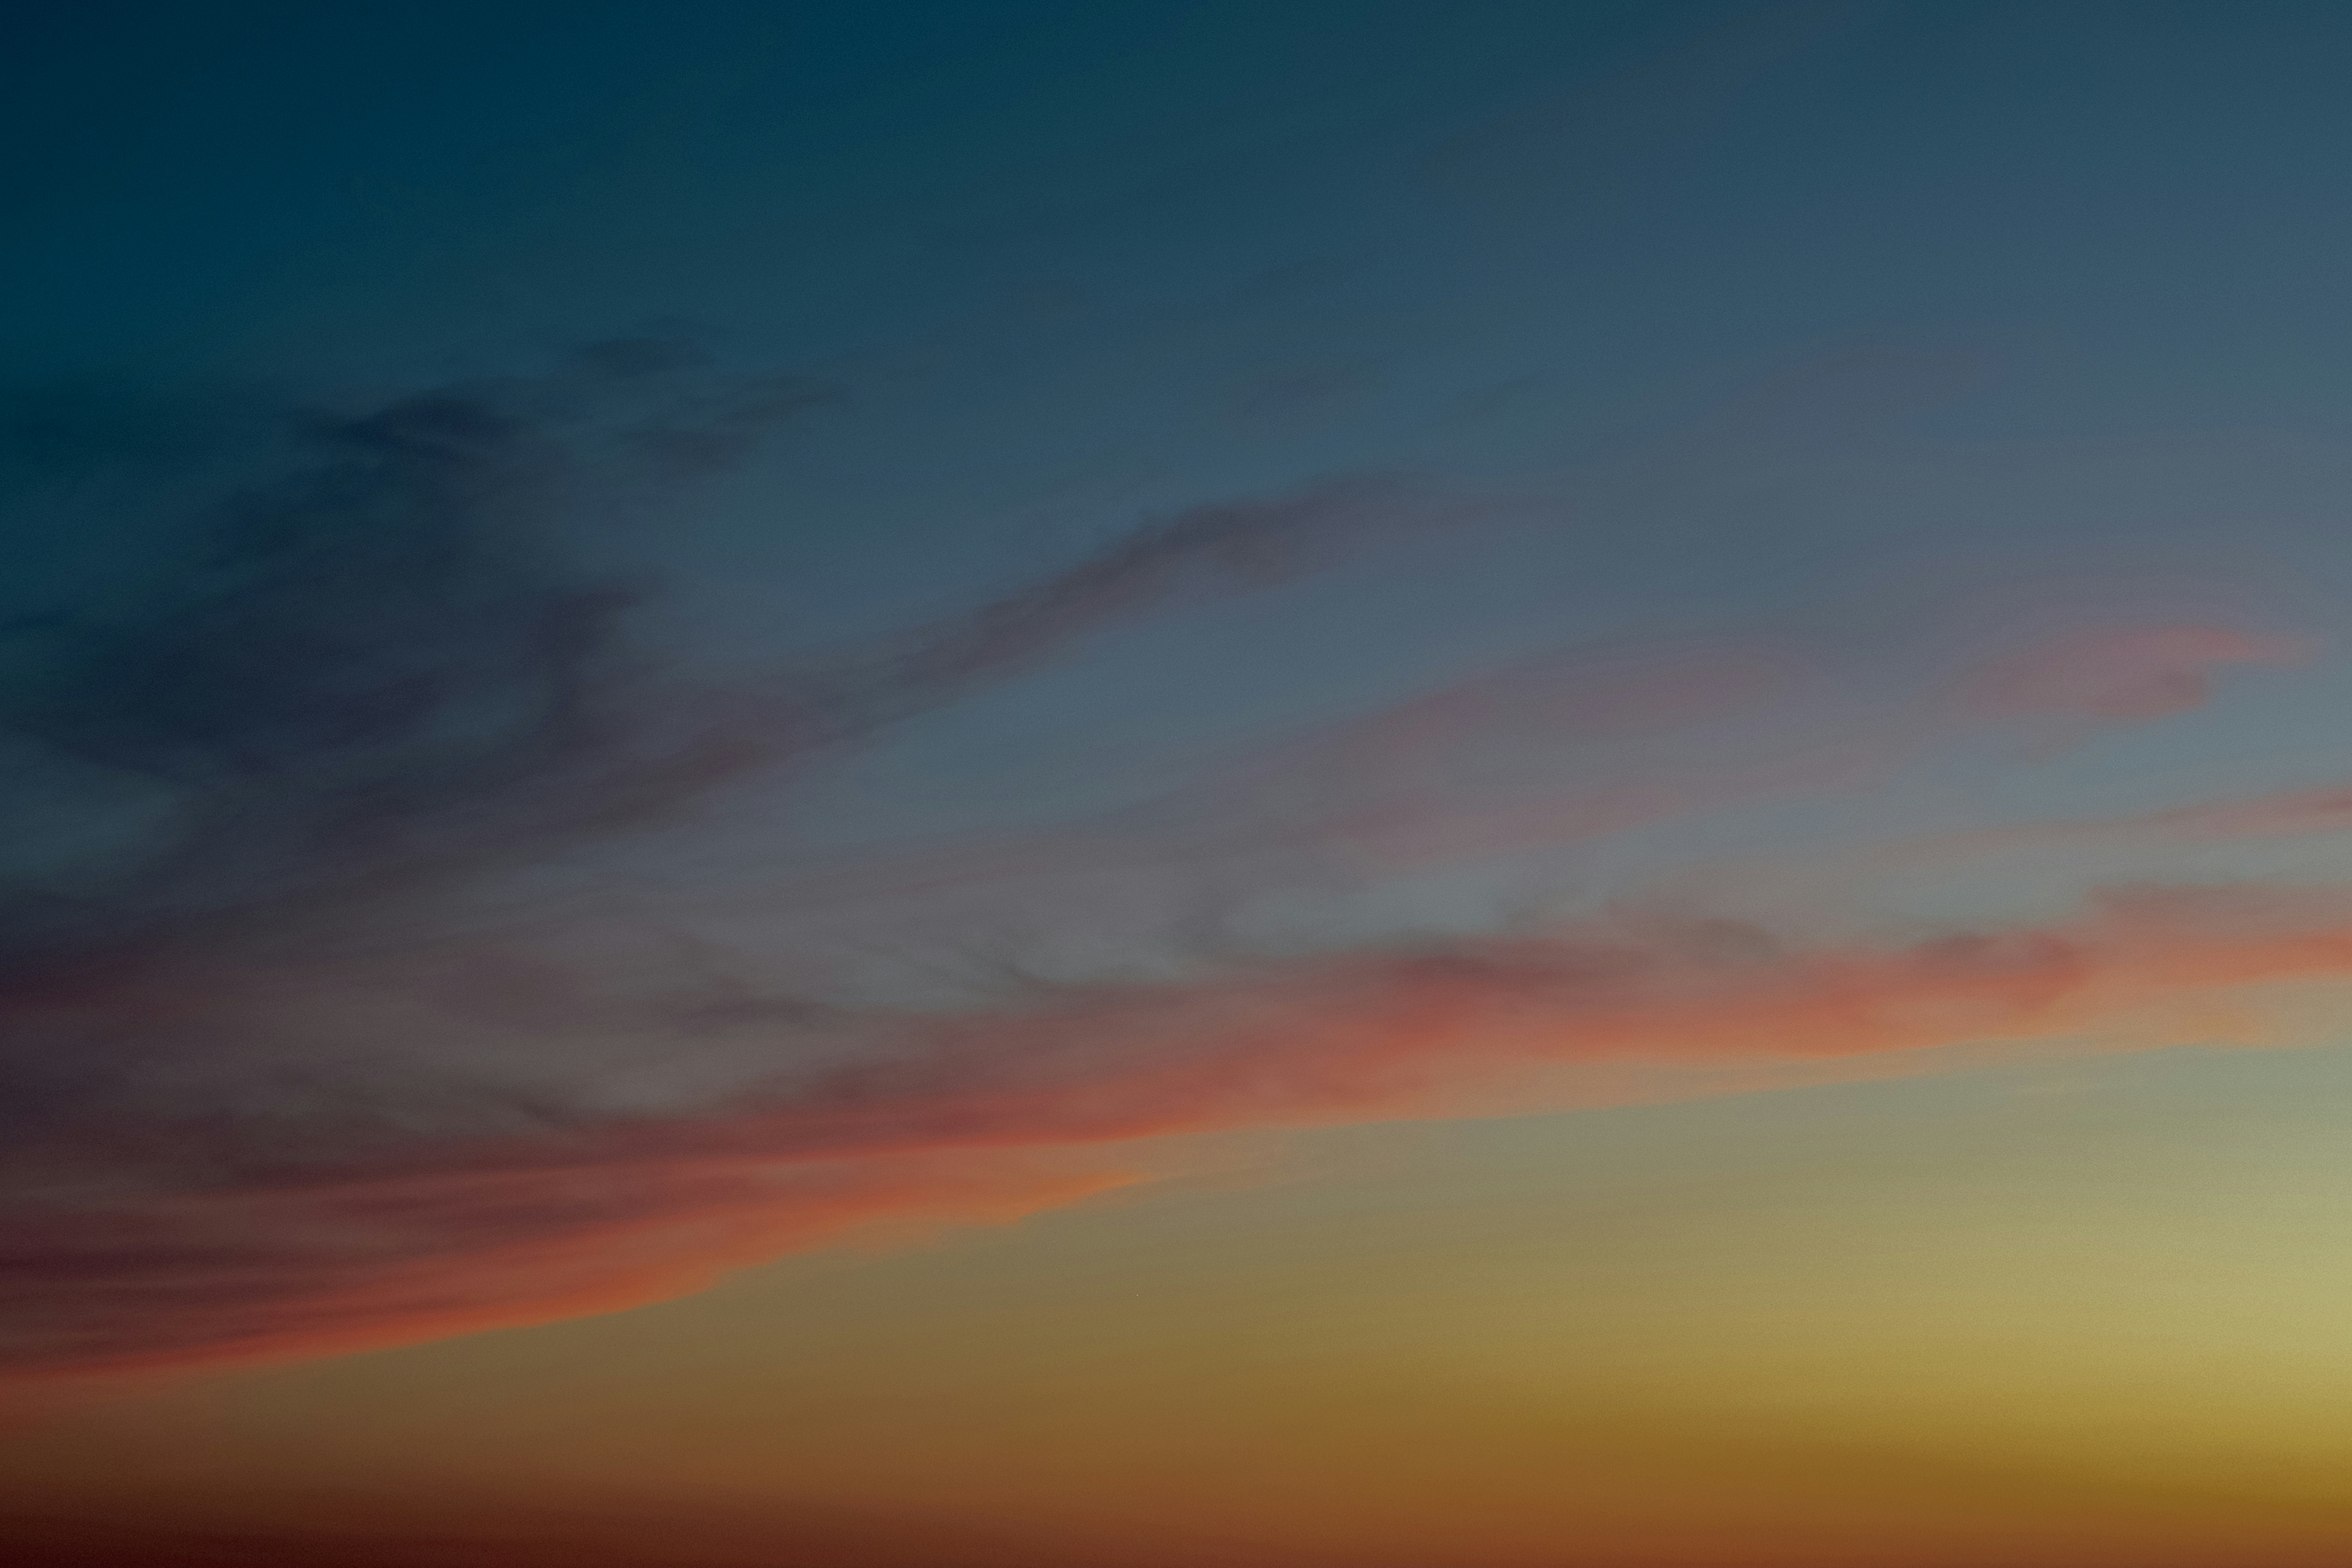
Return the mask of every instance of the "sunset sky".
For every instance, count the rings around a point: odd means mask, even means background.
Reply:
[[[2320,1568],[2352,1552],[2352,9],[2322,3],[1386,3],[91,4],[14,17],[0,58],[8,172],[0,370],[0,1552],[79,1568]]]

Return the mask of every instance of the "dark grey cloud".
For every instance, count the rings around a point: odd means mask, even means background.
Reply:
[[[1740,638],[1559,650],[1201,767],[1141,806],[1002,838],[887,845],[790,862],[773,845],[794,770],[1045,664],[1138,618],[1284,582],[1373,538],[1425,537],[1496,510],[1360,477],[1150,520],[1056,572],[898,632],[719,674],[632,643],[630,612],[662,585],[593,563],[598,530],[668,520],[785,421],[827,417],[832,393],[794,379],[738,376],[669,342],[604,344],[548,372],[262,419],[247,397],[178,425],[224,438],[222,453],[123,451],[142,483],[95,487],[143,557],[13,613],[0,635],[0,1374],[16,1378],[337,1352],[657,1299],[876,1218],[995,1218],[1067,1201],[1122,1178],[1087,1149],[1167,1134],[1447,1108],[1462,1077],[1614,1063],[1688,1082],[1727,1062],[1745,1071],[2097,1026],[2139,1004],[2265,979],[2334,977],[2350,951],[2341,902],[2140,898],[1990,939],[1829,940],[1685,912],[1601,911],[1480,936],[1252,937],[1196,907],[1481,854],[1582,841],[1738,800],[1851,784],[2001,716],[1950,700],[1956,672],[1870,650],[1852,701],[1807,695],[1842,674]],[[2267,656],[2243,634],[2169,623],[2035,653],[2025,683],[2115,722],[2108,685]],[[1083,963],[974,965],[938,990],[845,982],[832,943],[866,943],[909,971],[974,929],[959,906],[1045,907]]]
[[[13,612],[0,632],[0,1364],[20,1370],[205,1355],[351,1331],[398,1333],[622,1272],[580,1237],[627,1252],[638,1230],[816,1228],[914,1193],[989,1198],[1001,1178],[822,1165],[827,1148],[874,1143],[768,1124],[763,1148],[799,1166],[698,1169],[677,1155],[692,1115],[740,1116],[747,1083],[773,1097],[867,1074],[887,1097],[892,1030],[813,1002],[759,963],[714,961],[658,924],[630,925],[621,945],[534,914],[485,934],[472,889],[662,823],[721,782],[795,765],[1036,667],[1123,618],[1286,580],[1349,539],[1445,513],[1393,486],[1356,480],[1142,524],[1088,559],[960,613],[723,684],[631,644],[628,612],[659,586],[586,565],[579,540],[617,520],[667,519],[782,424],[825,410],[835,394],[802,380],[728,373],[681,342],[649,339],[595,344],[544,375],[467,382],[339,410],[318,399],[263,419],[245,394],[184,416],[141,415],[117,441],[86,401],[16,422],[20,444],[82,431],[54,473],[137,467],[150,483],[83,493],[141,498],[110,520],[147,559]],[[32,486],[8,545],[37,554],[55,496]]]

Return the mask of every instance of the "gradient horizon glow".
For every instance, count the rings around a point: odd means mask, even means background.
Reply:
[[[2328,1568],[2352,1556],[2352,14],[2326,4],[1682,3],[488,4],[70,7],[17,18],[0,59],[12,153],[0,396],[0,1557],[78,1568]]]

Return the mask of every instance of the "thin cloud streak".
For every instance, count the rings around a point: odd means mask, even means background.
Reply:
[[[625,1306],[698,1287],[722,1270],[822,1241],[874,1218],[995,1219],[1072,1200],[1124,1180],[1115,1171],[1037,1168],[1039,1155],[1202,1131],[1442,1113],[1453,1091],[1529,1065],[1619,1061],[1692,1066],[1874,1057],[1961,1040],[2049,1039],[2146,1028],[2180,1005],[2272,982],[2352,977],[2352,899],[2192,889],[2116,894],[2073,925],[1865,947],[1804,949],[1734,922],[1590,922],[1548,935],[1275,963],[1186,986],[1107,986],[992,1012],[849,1016],[790,1029],[760,1019],[723,1027],[718,1048],[741,1064],[777,1064],[711,1104],[631,1112],[545,1100],[518,1107],[480,1088],[460,1119],[502,1110],[510,1126],[459,1128],[438,1079],[288,1085],[262,1071],[203,1087],[182,1082],[156,1106],[125,1096],[14,1155],[6,1364],[18,1375],[319,1353]],[[674,1049],[678,1036],[652,1034],[667,998],[603,1003],[605,1038],[565,1041],[567,1053]],[[195,998],[206,1020],[266,1030],[275,1019]],[[239,1107],[231,1098],[265,1088],[276,1102]],[[283,981],[262,976],[255,998],[280,995]]]
[[[1430,538],[1504,509],[1363,478],[1191,510],[964,613],[727,682],[654,667],[624,634],[633,592],[567,560],[565,520],[658,514],[825,401],[799,382],[725,376],[670,345],[606,344],[546,378],[458,387],[305,425],[278,479],[249,485],[207,515],[163,576],[7,628],[0,807],[14,821],[0,938],[0,1371],[27,1380],[321,1354],[621,1307],[698,1289],[719,1273],[872,1227],[1003,1221],[1129,1183],[1118,1145],[1221,1130],[1454,1113],[1478,1087],[1550,1067],[1863,1063],[1949,1043],[2143,1031],[2149,1012],[2352,971],[2352,901],[2231,889],[2096,894],[2075,920],[1868,940],[1707,914],[1606,912],[1497,935],[1270,946],[1180,918],[1188,897],[1230,911],[1334,876],[1350,885],[1885,778],[1937,747],[2059,712],[2069,724],[2142,723],[2206,699],[2214,668],[2294,657],[2293,645],[2219,626],[2140,623],[1947,671],[1912,660],[1863,677],[1790,637],[1557,650],[1209,767],[1143,806],[1026,838],[891,849],[655,894],[616,882],[584,896],[534,892],[534,874],[677,826],[721,784],[772,808],[793,771],[1025,673],[1137,618],[1273,586],[1381,538]],[[1108,873],[1146,892],[1125,949],[1150,971],[967,972],[932,998],[845,983],[834,944],[856,904],[869,941],[904,959],[970,945],[944,909],[969,894],[1085,936],[1097,906],[1049,890]],[[2332,822],[2328,802],[2211,807],[2193,832]]]

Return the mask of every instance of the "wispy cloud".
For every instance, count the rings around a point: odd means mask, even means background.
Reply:
[[[157,577],[19,619],[6,629],[0,808],[11,823],[0,913],[0,1366],[21,1378],[315,1354],[611,1308],[695,1289],[721,1271],[874,1225],[1003,1219],[1122,1184],[1122,1143],[1223,1129],[1445,1113],[1478,1086],[1551,1066],[1854,1063],[1954,1042],[2127,1033],[2249,987],[2352,974],[2352,900],[2236,889],[2096,894],[2068,921],[1861,937],[1706,912],[1607,911],[1480,936],[1263,946],[1153,913],[1129,942],[1157,967],[1022,973],[921,998],[843,984],[828,944],[852,904],[878,942],[920,949],[942,902],[1110,871],[1230,902],[1331,872],[1370,880],[1884,777],[1954,737],[2026,721],[2142,722],[2204,699],[2213,667],[2294,657],[2294,644],[2224,627],[2152,622],[1891,679],[1784,636],[1559,649],[1207,766],[1146,805],[1017,839],[896,847],[709,886],[533,895],[529,878],[660,826],[720,783],[756,784],[1031,669],[1134,617],[1278,583],[1366,538],[1450,528],[1482,510],[1389,482],[1349,481],[1183,513],[968,612],[728,682],[652,665],[624,636],[630,591],[566,561],[566,519],[667,507],[822,397],[799,382],[726,377],[661,343],[606,345],[551,377],[453,388],[305,424],[268,477],[214,507]],[[2221,836],[2333,828],[2343,803],[2324,792],[2179,812],[2162,831]],[[1049,918],[1082,936],[1097,906],[1070,895]]]

